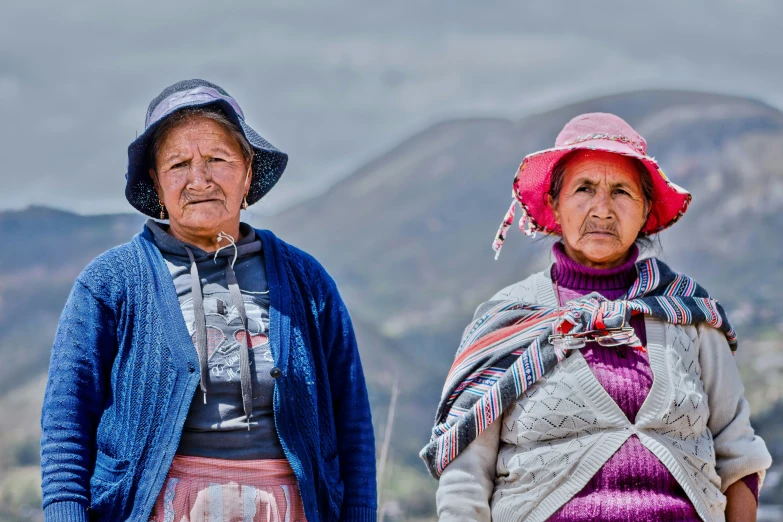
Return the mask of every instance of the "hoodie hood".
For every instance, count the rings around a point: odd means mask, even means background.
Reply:
[[[185,260],[189,259],[188,248],[192,252],[195,262],[200,263],[207,261],[214,261],[216,252],[207,252],[198,247],[184,242],[174,237],[168,230],[168,226],[157,222],[152,219],[147,219],[146,226],[153,235],[154,241],[159,250],[165,254],[180,257]],[[240,223],[240,239],[236,243],[238,259],[246,256],[253,255],[262,250],[262,242],[252,227],[246,223]],[[218,252],[217,258],[234,258],[234,248],[229,245]]]

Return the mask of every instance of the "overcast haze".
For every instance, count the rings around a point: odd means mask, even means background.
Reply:
[[[46,204],[86,213],[132,211],[123,196],[127,144],[142,130],[146,104],[166,86],[180,79],[199,77],[218,83],[237,98],[252,126],[291,157],[283,182],[260,205],[271,211],[320,190],[414,132],[444,118],[482,115],[516,118],[590,96],[641,88],[680,88],[746,95],[783,108],[783,2],[772,0],[686,2],[671,0],[652,2],[461,2],[334,0],[327,2],[207,2],[203,0],[154,2],[40,2],[3,0],[0,10],[0,209]]]

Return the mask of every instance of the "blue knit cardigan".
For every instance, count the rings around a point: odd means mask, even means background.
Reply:
[[[147,228],[131,241],[99,256],[78,276],[61,317],[54,342],[43,409],[41,454],[44,519],[48,522],[112,521],[147,521],[170,468],[192,398],[199,383],[198,360],[179,306],[171,275]],[[374,438],[367,393],[351,320],[333,280],[313,257],[281,241],[268,231],[257,231],[263,242],[270,293],[270,342],[276,366],[283,372],[276,382],[273,401],[275,420],[282,447],[296,475],[308,522],[374,521],[377,511]]]

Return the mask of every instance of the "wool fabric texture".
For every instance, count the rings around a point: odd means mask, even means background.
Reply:
[[[737,345],[736,335],[721,305],[711,298],[706,290],[689,277],[675,272],[659,260],[652,258],[636,263],[637,276],[623,301],[608,301],[597,293],[569,303],[561,309],[518,301],[491,300],[477,308],[473,323],[467,327],[444,386],[430,443],[419,453],[431,473],[436,479],[451,462],[528,389],[565,359],[569,351],[554,345],[549,338],[555,330],[571,334],[615,329],[628,324],[632,316],[640,313],[672,324],[693,325],[707,323],[723,331],[733,352]],[[627,343],[638,346],[640,340],[634,336]]]
[[[748,474],[757,474],[760,481],[772,461],[762,439],[754,435],[749,419],[750,411],[735,362],[724,333],[708,325],[679,325],[645,316],[647,358],[655,378],[650,393],[632,424],[594,374],[580,350],[561,362],[557,370],[545,376],[519,398],[497,422],[493,422],[443,471],[436,496],[439,521],[515,522],[547,520],[579,493],[633,435],[659,458],[674,475],[704,520],[724,520],[725,499],[720,492]],[[557,286],[552,282],[551,269],[499,290],[490,300],[533,303],[552,308],[558,307]],[[631,503],[632,495],[618,501]],[[590,520],[604,520],[601,515]]]
[[[41,462],[44,517],[47,522],[147,520],[173,461],[190,403],[199,383],[198,359],[182,315],[169,270],[147,229],[130,241],[96,258],[78,277],[61,317],[53,348],[42,416]],[[279,376],[276,381],[273,403],[278,435],[297,480],[308,521],[374,521],[376,516],[375,449],[367,392],[351,320],[333,280],[314,258],[276,238],[271,232],[260,230],[270,291],[270,342]]]
[[[571,522],[593,519],[609,522],[633,519],[639,522],[698,522],[700,518],[681,486],[661,461],[633,435],[623,445],[579,493],[550,518],[550,522]],[[580,351],[596,378],[632,423],[651,389],[653,377],[647,353],[625,347],[602,347],[591,343]],[[633,246],[626,261],[613,269],[597,269],[584,266],[569,258],[565,253],[562,242],[552,246],[555,259],[551,271],[561,305],[595,291],[612,300],[622,298],[636,279],[635,263],[638,257],[638,249]],[[630,322],[642,344],[646,346],[646,332],[643,316],[634,316]]]
[[[544,522],[578,493],[633,434],[671,470],[704,520],[724,521],[725,499],[720,492],[747,474],[758,473],[761,477],[772,461],[763,441],[754,435],[739,374],[724,333],[709,325],[678,325],[646,316],[647,352],[655,379],[649,396],[632,425],[591,371],[580,351],[563,360],[558,368],[525,392],[498,422],[493,422],[444,471],[436,494],[439,521]],[[491,300],[510,300],[556,307],[558,302],[549,269],[498,291]]]

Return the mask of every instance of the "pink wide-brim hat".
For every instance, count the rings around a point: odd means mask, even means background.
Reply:
[[[637,159],[649,170],[653,183],[653,207],[641,232],[647,235],[655,234],[673,225],[686,211],[691,200],[690,193],[668,180],[654,158],[647,155],[647,142],[626,122],[616,115],[605,113],[588,113],[576,117],[567,123],[556,139],[555,147],[532,153],[524,158],[514,178],[512,203],[499,229],[493,244],[497,259],[508,231],[515,218],[516,206],[519,204],[522,215],[519,221],[519,227],[527,236],[535,236],[536,232],[554,235],[562,234],[547,200],[552,178],[552,172],[559,160],[569,153],[580,150],[599,151],[617,154]]]

